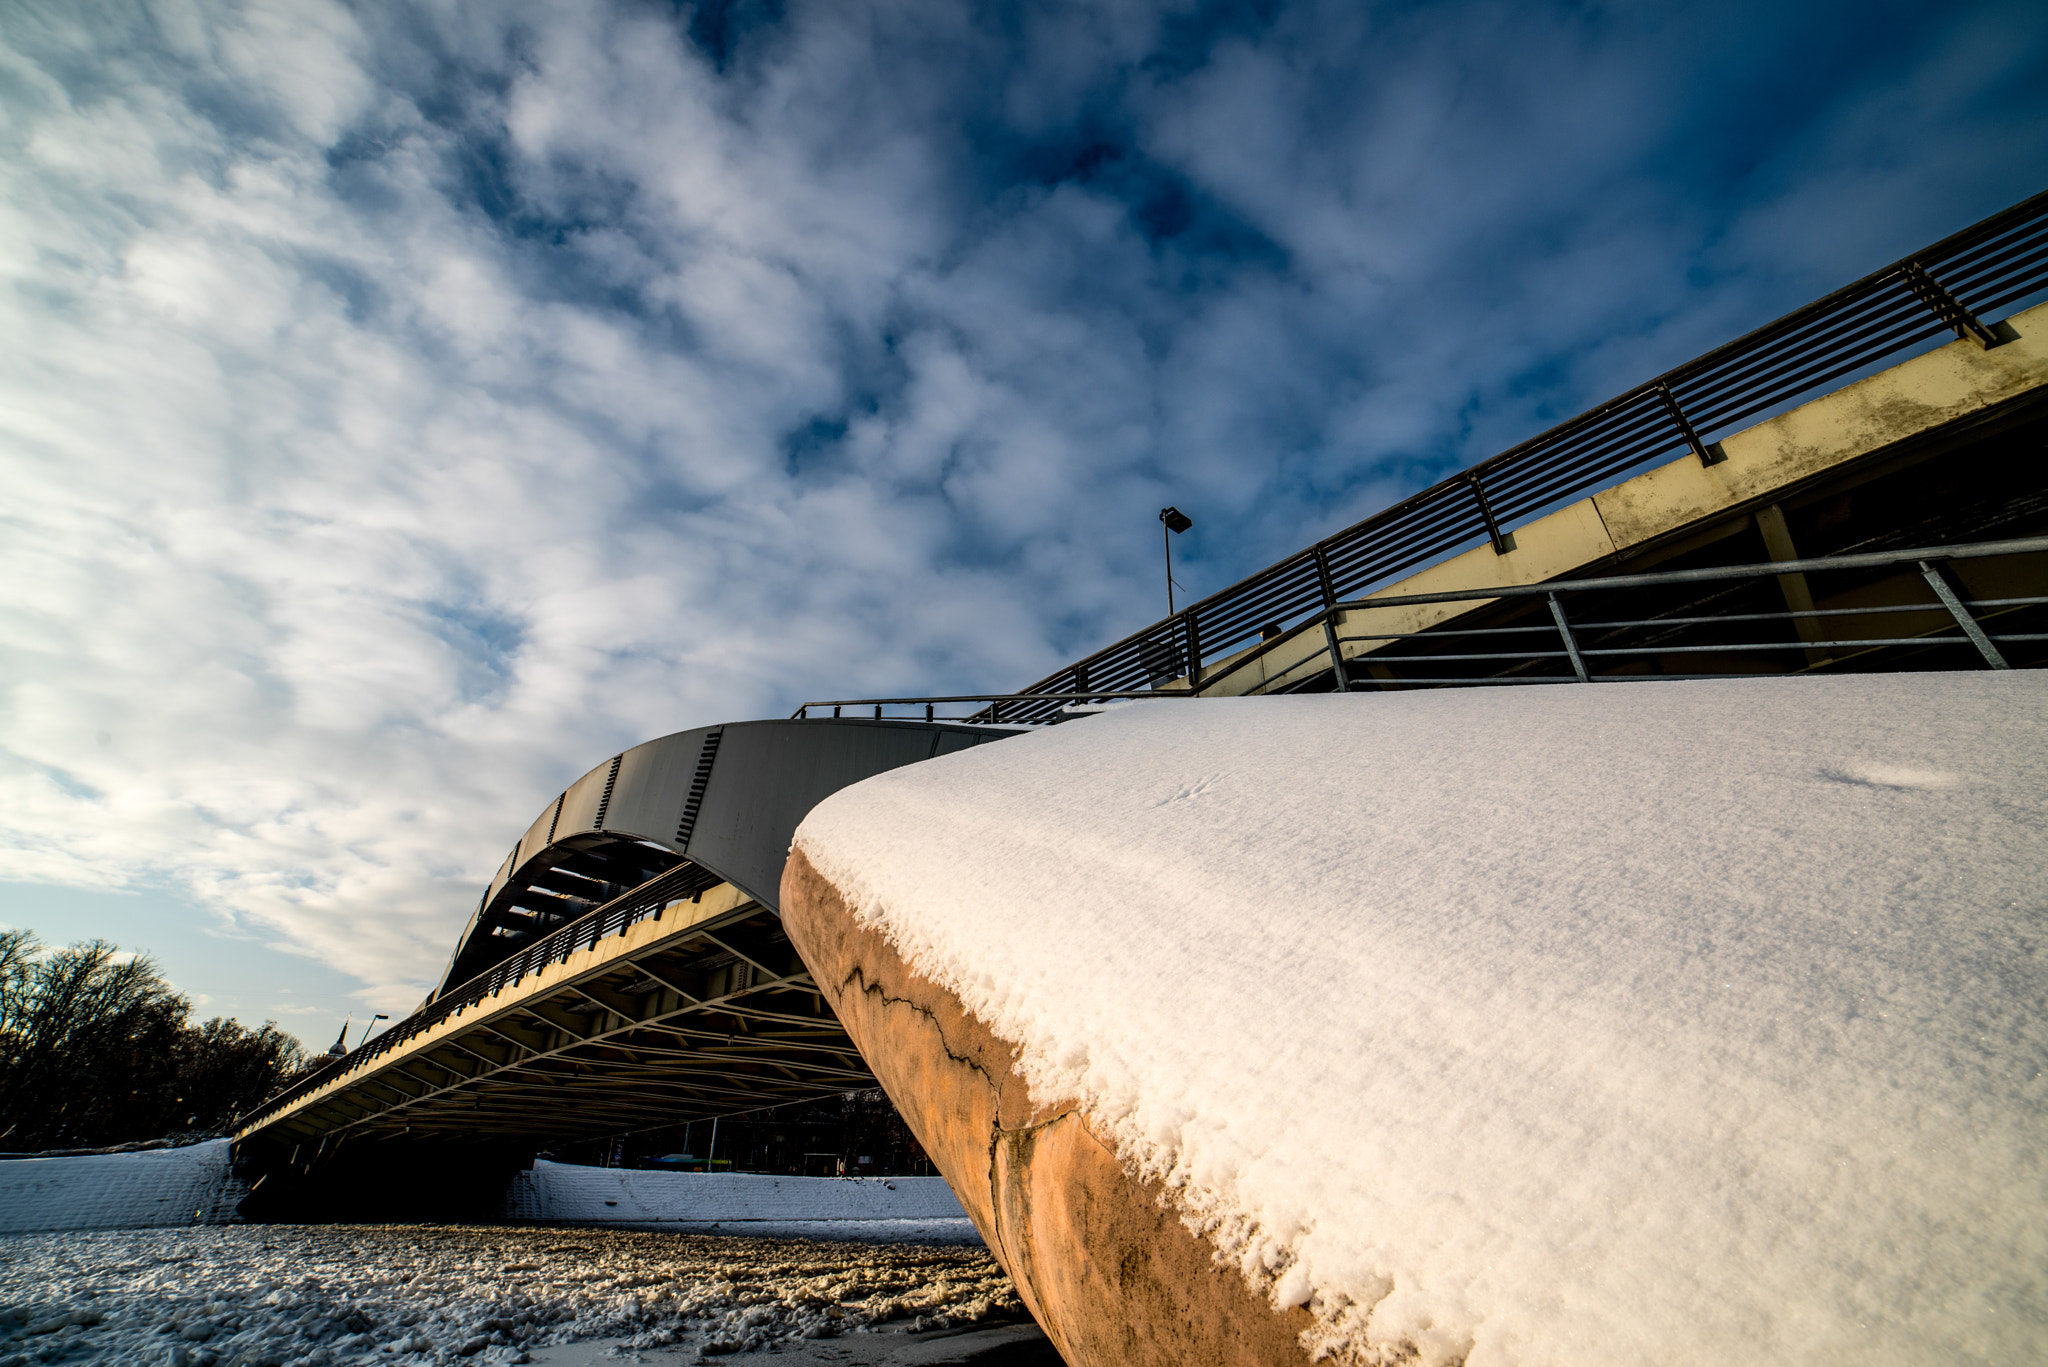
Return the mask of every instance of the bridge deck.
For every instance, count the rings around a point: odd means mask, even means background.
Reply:
[[[546,966],[455,1013],[383,1055],[339,1073],[275,1111],[252,1119],[237,1136],[293,1145],[395,1135],[570,1137],[677,1122],[874,1085],[871,1074],[827,1007],[772,912],[727,883]]]

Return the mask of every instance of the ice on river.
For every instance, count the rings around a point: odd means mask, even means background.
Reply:
[[[868,923],[1008,1041],[1039,1100],[1072,1099],[1275,1304],[1313,1312],[1312,1346],[1367,1360],[1543,1364],[2048,1362],[2048,672],[1990,672],[1488,689],[1145,703],[887,773],[840,791],[808,815],[796,843]]]
[[[608,1337],[625,1349],[677,1346],[715,1355],[864,1331],[889,1322],[930,1329],[1026,1317],[1008,1279],[982,1247],[725,1238],[683,1234],[552,1228],[411,1226],[236,1226],[190,1229],[27,1235],[0,1238],[0,1367],[50,1362],[200,1366],[238,1363],[341,1367],[346,1364],[517,1363],[544,1346]]]

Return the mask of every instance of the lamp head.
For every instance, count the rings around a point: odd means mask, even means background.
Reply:
[[[1169,531],[1176,533],[1186,532],[1193,524],[1192,519],[1172,506],[1161,510],[1159,517]]]

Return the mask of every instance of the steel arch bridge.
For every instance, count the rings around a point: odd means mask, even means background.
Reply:
[[[944,722],[837,719],[745,722],[673,733],[624,751],[592,769],[548,803],[508,853],[462,933],[442,980],[419,1010],[238,1121],[238,1141],[271,1150],[289,1149],[299,1166],[344,1142],[398,1136],[568,1138],[676,1123],[875,1085],[779,926],[779,877],[797,823],[823,797],[864,777],[1013,735],[1014,729]]]

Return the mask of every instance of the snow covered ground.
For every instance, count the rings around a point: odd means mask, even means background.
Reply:
[[[1077,1098],[1132,1171],[1164,1181],[1185,1215],[1280,1306],[1308,1305],[1318,1347],[1365,1359],[1410,1349],[1425,1363],[1520,1364],[2048,1362],[2048,673],[1987,673],[1715,681],[1146,703],[878,776],[830,797],[802,824],[796,842],[869,924],[1009,1041],[1039,1100]]]
[[[230,1212],[229,1143],[224,1139],[184,1147],[134,1152],[0,1161],[0,1234],[50,1230],[79,1230],[193,1225],[227,1217]]]
[[[941,1331],[1026,1317],[1008,1280],[982,1248],[790,1241],[564,1228],[393,1226],[236,1226],[198,1229],[23,1235],[0,1238],[0,1366],[61,1362],[209,1367],[212,1363],[331,1365],[588,1361],[563,1345],[586,1344],[610,1361],[644,1352],[670,1362],[831,1341],[869,1346],[868,1334],[895,1331],[888,1344],[917,1348]],[[876,1353],[820,1346],[826,1357],[846,1361],[948,1361],[944,1352]]]

